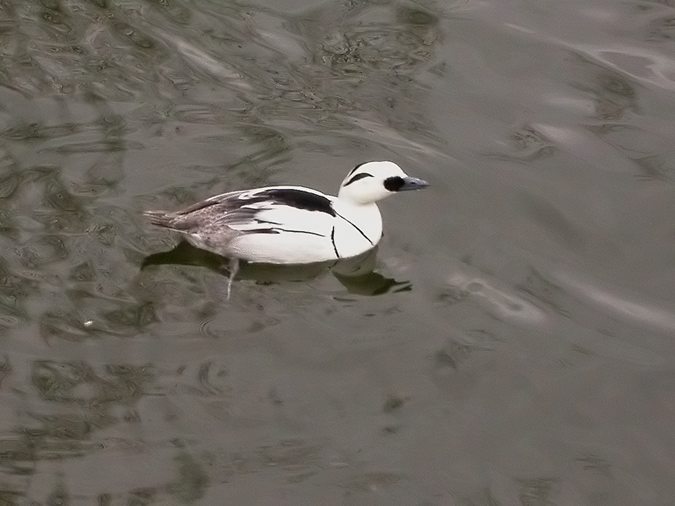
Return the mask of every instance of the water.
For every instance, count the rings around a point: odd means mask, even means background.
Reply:
[[[675,458],[675,148],[675,4],[669,1],[518,2],[513,0],[277,2],[53,0],[24,2],[0,1],[0,248],[0,504],[524,505],[672,505]],[[368,159],[391,159],[434,185],[423,193],[401,195],[382,204],[386,231],[370,274],[354,277],[319,269],[249,269],[235,285],[228,303],[218,258],[178,246],[175,237],[150,227],[140,214],[147,208],[175,208],[218,192],[266,184],[297,183],[333,192],[349,168]]]

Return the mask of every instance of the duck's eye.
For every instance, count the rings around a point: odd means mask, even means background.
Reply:
[[[375,177],[371,174],[367,173],[359,173],[354,176],[347,181],[344,185],[345,187],[349,185],[354,182],[367,177]]]
[[[399,176],[388,177],[384,182],[384,186],[388,191],[395,192],[399,190],[405,183],[404,179]]]

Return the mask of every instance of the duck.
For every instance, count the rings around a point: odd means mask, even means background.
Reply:
[[[240,260],[255,263],[284,264],[306,264],[331,261],[354,257],[376,247],[383,234],[383,222],[377,202],[397,193],[426,188],[430,184],[423,179],[409,176],[393,161],[369,161],[357,165],[351,169],[340,185],[337,196],[327,195],[317,190],[300,186],[269,186],[244,190],[237,190],[212,196],[177,211],[151,210],[143,212],[151,224],[179,233],[193,246],[229,258],[231,263],[228,292]]]

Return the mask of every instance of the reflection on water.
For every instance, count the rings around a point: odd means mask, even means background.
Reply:
[[[235,280],[253,280],[260,284],[283,283],[296,281],[307,281],[329,272],[351,293],[362,295],[382,295],[392,291],[397,292],[411,289],[411,283],[390,278],[375,272],[377,247],[363,254],[353,258],[336,261],[299,265],[284,265],[249,263],[242,262]],[[226,277],[229,276],[229,259],[194,247],[182,240],[176,247],[169,251],[149,255],[142,261],[142,269],[154,265],[189,265],[202,266]]]
[[[0,504],[598,504],[668,504],[673,498],[672,375],[675,267],[674,215],[672,6],[665,2],[448,2],[418,1],[280,2],[48,0],[0,3],[0,397]],[[423,199],[383,202],[385,235],[379,253],[347,263],[294,267],[246,265],[226,303],[223,258],[191,248],[148,226],[140,210],[178,207],[206,195],[269,184],[301,184],[332,192],[349,166],[375,158],[392,159],[435,184]]]

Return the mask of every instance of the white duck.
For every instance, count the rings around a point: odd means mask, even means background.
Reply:
[[[374,247],[382,237],[382,219],[376,202],[399,191],[416,190],[429,186],[426,181],[406,175],[398,165],[389,161],[371,161],[355,166],[343,181],[337,197],[326,195],[316,190],[298,186],[274,186],[230,192],[211,197],[176,212],[156,211],[144,212],[153,224],[182,233],[190,243],[197,247],[232,258],[230,282],[237,270],[239,260],[279,264],[297,264],[321,262],[356,256]]]

